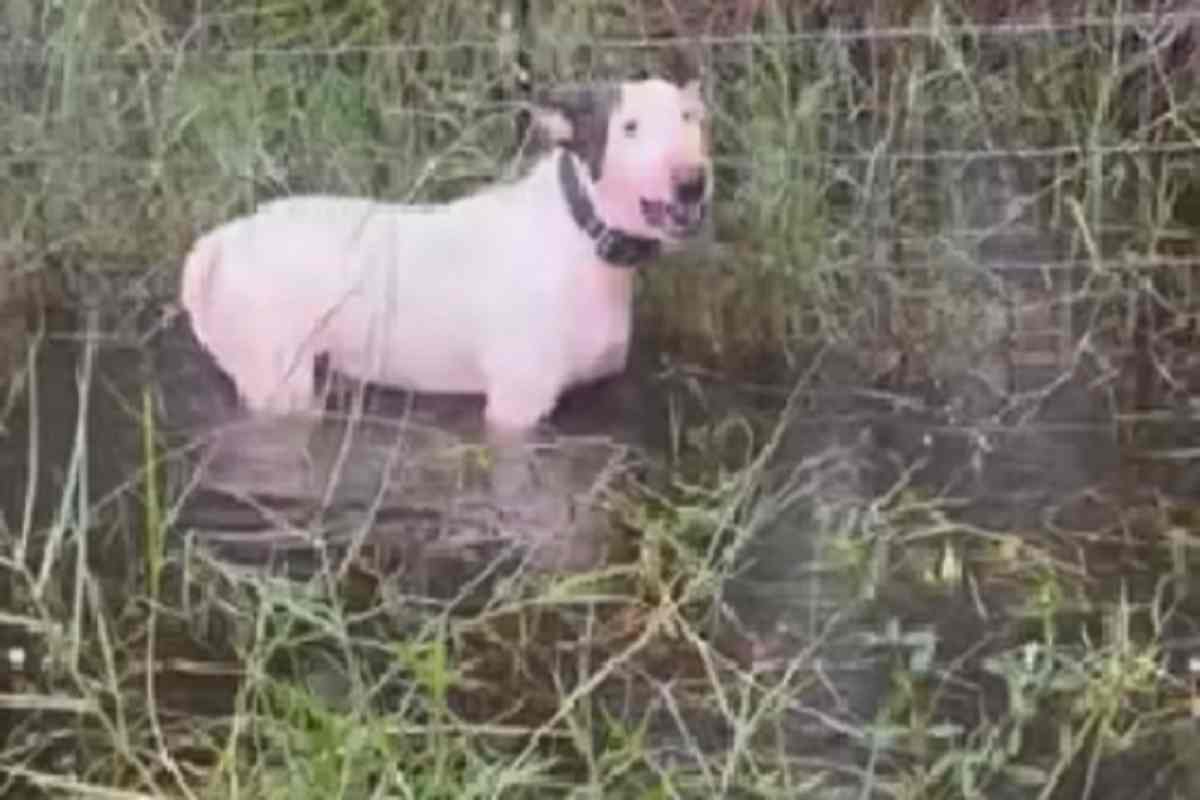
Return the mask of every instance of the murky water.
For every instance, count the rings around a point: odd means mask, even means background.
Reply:
[[[448,597],[505,551],[538,569],[571,570],[598,567],[632,545],[603,509],[604,491],[634,473],[645,477],[679,448],[733,458],[775,418],[788,421],[762,469],[764,491],[744,527],[754,534],[739,549],[740,573],[721,589],[727,617],[715,623],[731,654],[753,669],[771,671],[819,642],[824,680],[793,707],[784,740],[797,756],[858,769],[880,743],[860,738],[887,696],[890,666],[932,642],[944,684],[943,714],[970,722],[1002,696],[998,682],[979,668],[979,654],[1011,647],[1025,632],[1020,582],[1008,578],[1037,553],[1100,584],[1103,594],[1148,603],[1171,564],[1150,512],[1193,503],[1200,472],[1172,454],[1195,445],[1200,429],[1187,405],[1148,407],[1135,379],[1084,360],[1065,373],[1061,367],[1007,365],[1002,383],[916,381],[870,373],[854,360],[823,351],[779,379],[750,385],[698,373],[654,374],[649,353],[623,378],[570,395],[554,419],[555,433],[530,449],[526,482],[498,505],[476,440],[480,402],[461,398],[414,398],[395,392],[368,392],[356,414],[341,413],[357,400],[345,391],[325,418],[264,425],[236,415],[229,385],[200,352],[179,319],[161,328],[151,314],[137,335],[120,340],[55,334],[45,340],[32,380],[34,403],[18,402],[8,418],[0,462],[2,509],[8,528],[60,515],[80,406],[77,385],[86,381],[86,491],[93,513],[140,519],[144,427],[150,418],[169,461],[166,476],[175,530],[225,560],[249,568],[311,572],[332,549],[405,576],[412,593]],[[1171,758],[1155,752],[1092,791],[1092,797],[1159,797],[1171,775],[1154,771]],[[1195,600],[1179,593],[1163,645],[1179,670],[1192,649]],[[649,696],[642,700],[658,710],[649,734],[667,756],[686,759],[676,710]],[[695,707],[682,710],[704,748],[721,749],[733,734],[718,717]],[[139,557],[137,540],[113,536],[94,557],[99,570],[119,574]],[[873,543],[859,573],[831,567],[848,537]],[[176,699],[220,705],[233,684],[217,679],[206,695],[191,677]],[[1069,642],[1103,624],[1098,610],[1082,608],[1061,634]],[[1005,547],[1004,536],[1032,546],[1017,562],[979,553]],[[888,624],[929,638],[887,639]],[[752,424],[712,428],[737,412]],[[904,760],[898,751],[880,755],[879,769]],[[154,414],[144,414],[147,385]]]
[[[550,436],[529,444],[521,492],[500,509],[488,484],[488,455],[479,444],[480,400],[460,397],[423,398],[400,393],[331,385],[328,413],[318,417],[266,421],[245,416],[235,408],[232,386],[201,351],[180,317],[160,330],[152,317],[140,333],[120,339],[68,329],[47,334],[32,378],[34,405],[21,401],[9,413],[0,473],[20,478],[3,482],[4,508],[9,520],[20,520],[30,500],[33,518],[43,522],[58,513],[80,413],[78,383],[87,381],[85,423],[88,491],[101,508],[137,496],[147,422],[167,457],[168,495],[181,497],[175,521],[230,558],[255,563],[287,552],[291,558],[317,543],[407,549],[425,542],[432,553],[462,551],[540,534],[570,524],[579,534],[558,557],[582,566],[604,559],[589,531],[589,499],[631,466],[630,447],[639,437],[633,425],[610,424],[628,386],[599,387],[567,404]],[[36,482],[25,480],[33,463]]]

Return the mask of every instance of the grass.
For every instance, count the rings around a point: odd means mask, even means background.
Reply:
[[[191,4],[9,1],[0,13],[7,64],[0,79],[0,318],[32,296],[79,310],[84,335],[68,386],[55,384],[51,339],[35,336],[3,356],[16,376],[4,409],[0,486],[12,482],[0,527],[0,793],[18,797],[795,797],[816,798],[1191,797],[1199,790],[1194,723],[1194,505],[1188,499],[1191,430],[1146,401],[1142,383],[1186,399],[1196,232],[1197,83],[1170,42],[1150,46],[1145,25],[1113,33],[1137,3],[1081,2],[1089,27],[984,33],[967,25],[971,4],[910,4],[871,35],[820,29],[808,5],[762,2],[749,33],[715,30],[697,51],[708,74],[720,191],[714,245],[647,272],[639,298],[639,329],[670,360],[654,391],[666,401],[666,446],[597,485],[601,516],[616,532],[613,557],[579,570],[550,570],[474,546],[438,582],[431,548],[389,557],[366,537],[388,524],[372,505],[354,525],[351,561],[315,546],[307,573],[241,568],[213,552],[182,515],[193,485],[189,446],[176,441],[160,409],[171,378],[105,368],[109,351],[143,333],[136,313],[173,295],[179,259],[198,231],[279,193],[320,190],[435,202],[511,173],[518,147],[515,49],[526,49],[535,85],[662,66],[661,13],[608,0],[532,5],[527,26],[511,25],[511,4],[206,1],[206,25],[195,25]],[[1089,430],[1097,449],[1055,449],[1072,390],[1105,412]],[[1062,476],[1087,472],[1120,442],[1129,486],[1069,486]],[[979,490],[993,480],[1017,482],[1018,500],[990,505]],[[132,445],[124,450],[101,412],[115,398]],[[850,380],[812,354],[855,353]],[[975,401],[964,386],[981,375],[991,388]],[[292,526],[310,537],[333,519]]]
[[[882,491],[850,492],[862,453],[829,448],[796,462],[780,428],[745,426],[740,437],[769,435],[749,462],[731,455],[694,482],[625,485],[612,498],[612,511],[640,540],[634,554],[584,573],[508,572],[479,601],[467,590],[439,599],[412,593],[408,570],[371,573],[368,560],[345,575],[332,561],[305,581],[236,568],[188,542],[120,576],[97,550],[139,533],[135,525],[113,532],[110,510],[92,506],[54,541],[9,539],[4,557],[10,601],[3,621],[37,668],[26,669],[0,697],[11,722],[3,759],[8,789],[98,797],[321,797],[630,796],[895,797],[1088,796],[1101,766],[1123,757],[1159,764],[1156,744],[1191,723],[1182,707],[1190,689],[1169,667],[1170,628],[1187,598],[1167,599],[1164,564],[1167,517],[1147,506],[1128,506],[1112,529],[1087,532],[1096,559],[1105,547],[1150,558],[1117,582],[1070,568],[1079,539],[986,529],[957,518],[954,501],[917,490],[907,469]],[[774,632],[738,623],[729,598],[752,542],[772,543],[799,560],[748,584],[772,592],[812,591],[808,620],[783,616]],[[149,447],[141,472],[124,489],[145,502],[147,530],[170,526],[170,511],[153,501],[156,451]],[[988,624],[964,643],[944,603],[969,597]],[[1187,586],[1190,557],[1179,553],[1172,585]],[[693,439],[717,443],[732,430],[726,420]],[[676,454],[714,463],[714,451],[701,443]],[[86,458],[72,460],[74,486],[88,483]],[[800,559],[797,535],[813,549]],[[866,699],[874,711],[849,711]]]

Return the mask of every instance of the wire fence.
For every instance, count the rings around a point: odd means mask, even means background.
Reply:
[[[939,16],[922,25],[857,28],[825,28],[820,30],[779,33],[752,32],[735,34],[664,35],[653,38],[611,36],[607,37],[577,36],[593,48],[605,51],[688,48],[710,49],[729,46],[786,47],[804,44],[851,44],[868,42],[935,41],[944,38],[996,39],[1021,38],[1050,34],[1079,34],[1091,31],[1115,32],[1138,31],[1151,34],[1159,47],[1185,35],[1187,27],[1200,24],[1200,9],[1185,8],[1159,12],[1129,12],[1106,15],[1086,15],[990,23],[950,22]],[[266,46],[209,48],[197,42],[199,27],[191,27],[176,47],[159,50],[132,45],[119,48],[89,48],[89,56],[114,65],[129,61],[172,60],[181,56],[203,59],[216,55],[235,58],[262,57],[306,58],[346,55],[384,55],[473,51],[489,52],[506,46],[504,37],[512,35],[511,30],[500,32],[494,37],[440,42],[396,42],[373,44],[346,43],[333,46]],[[34,39],[11,39],[3,59],[9,62],[45,63],[56,58],[58,48]],[[203,18],[204,24],[215,24],[220,15]]]

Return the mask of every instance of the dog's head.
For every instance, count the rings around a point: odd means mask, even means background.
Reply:
[[[595,211],[605,224],[635,235],[671,242],[691,237],[700,231],[712,192],[711,166],[708,154],[706,112],[698,80],[679,86],[657,78],[617,84],[602,84],[554,92],[541,100],[534,122],[551,142],[568,148],[586,165]]]

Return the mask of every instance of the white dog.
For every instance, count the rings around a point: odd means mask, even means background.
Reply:
[[[653,79],[560,92],[541,105],[534,120],[553,146],[524,177],[443,205],[413,206],[325,196],[301,196],[274,201],[201,237],[189,255],[183,271],[181,298],[197,338],[235,382],[242,402],[252,410],[279,414],[315,407],[314,359],[327,353],[330,367],[353,378],[422,392],[486,394],[485,421],[490,432],[526,432],[550,412],[564,388],[620,372],[625,366],[632,319],[633,267],[655,256],[660,248],[693,236],[701,228],[712,187],[701,94],[695,82],[682,87]]]

